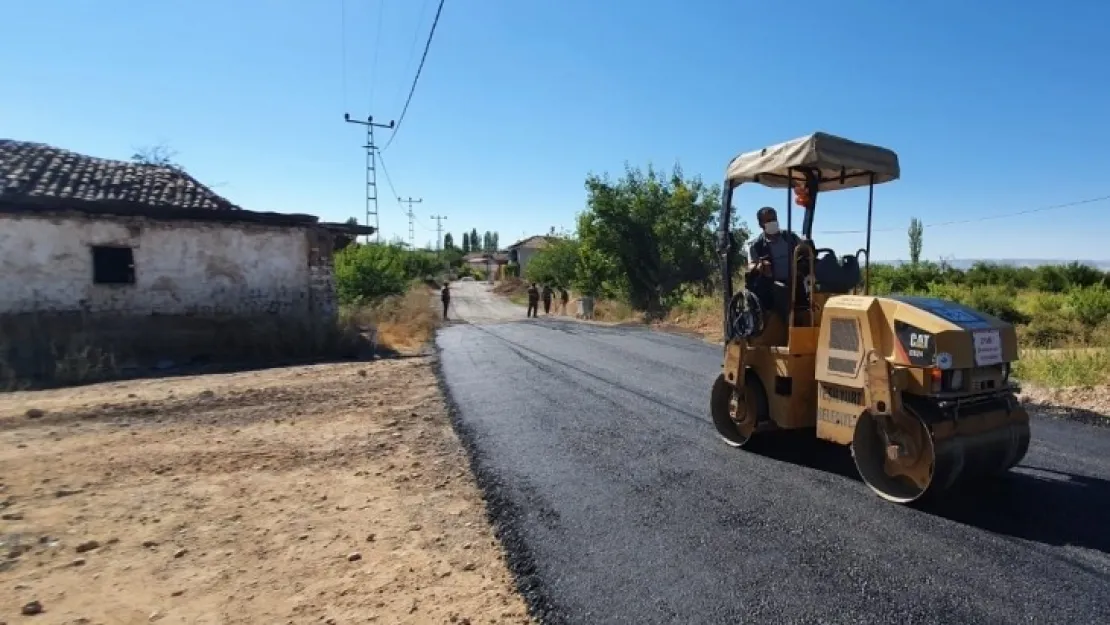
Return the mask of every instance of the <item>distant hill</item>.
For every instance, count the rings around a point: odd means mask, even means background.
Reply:
[[[952,267],[963,270],[969,269],[974,263],[982,262],[1019,267],[1035,267],[1045,265],[1064,265],[1076,262],[1096,268],[1102,271],[1110,271],[1110,260],[1082,260],[1024,259],[946,259],[945,262]],[[897,265],[908,264],[908,260],[875,260],[876,264]]]

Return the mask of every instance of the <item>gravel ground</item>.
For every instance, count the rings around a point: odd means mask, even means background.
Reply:
[[[486,509],[453,430],[428,357],[367,363],[309,366],[230,374],[154,379],[0,396],[0,622],[83,623],[89,624],[172,623],[523,623],[531,622],[488,523]]]

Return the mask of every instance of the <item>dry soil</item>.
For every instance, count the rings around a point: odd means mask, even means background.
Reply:
[[[428,357],[400,360],[309,366],[229,374],[127,381],[61,390],[9,393],[0,400],[0,623],[138,623],[530,623],[486,518],[484,505],[446,411]]]

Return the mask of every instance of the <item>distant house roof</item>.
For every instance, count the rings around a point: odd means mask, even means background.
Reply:
[[[94,157],[40,143],[0,138],[0,212],[23,213],[76,211],[92,214],[232,222],[253,222],[277,225],[320,225],[332,231],[350,234],[372,234],[376,229],[366,226],[349,226],[345,224],[323,224],[313,215],[247,211],[219,195],[183,171],[176,168]]]
[[[524,247],[529,248],[540,248],[544,247],[550,242],[556,239],[556,237],[544,235],[535,235],[521,240],[509,246],[507,249],[512,250]]]
[[[464,256],[464,261],[472,264],[485,265],[490,263],[495,264],[504,264],[508,262],[508,255],[500,253],[474,253]]]

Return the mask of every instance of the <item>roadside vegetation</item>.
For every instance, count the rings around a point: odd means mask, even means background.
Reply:
[[[586,208],[578,215],[576,235],[565,237],[538,253],[525,267],[526,280],[570,287],[574,297],[594,296],[596,320],[661,324],[696,330],[710,340],[721,340],[723,321],[715,237],[721,192],[719,186],[706,186],[698,177],[688,178],[677,167],[669,174],[628,168],[620,179],[592,175],[586,179]],[[1049,387],[1078,387],[1110,384],[1110,274],[1080,263],[1026,267],[980,262],[965,270],[921,259],[924,227],[914,218],[909,226],[909,261],[898,265],[872,265],[872,293],[926,295],[956,301],[1015,324],[1023,354],[1014,374],[1026,382]],[[734,267],[743,267],[750,230],[739,220],[732,224],[736,242]],[[519,299],[524,287],[522,281],[501,288]]]

